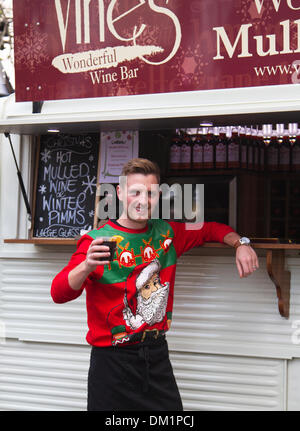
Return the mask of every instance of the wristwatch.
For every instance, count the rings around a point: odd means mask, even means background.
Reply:
[[[242,237],[234,243],[234,247],[237,248],[242,245],[245,245],[250,246],[251,242],[249,238],[245,237]]]

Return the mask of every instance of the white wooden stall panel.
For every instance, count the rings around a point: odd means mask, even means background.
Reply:
[[[0,344],[0,410],[34,410],[38,411],[55,410],[86,410],[87,378],[90,350],[89,346],[81,346],[41,343],[23,342],[15,340],[7,339],[5,344]]]
[[[177,379],[185,410],[203,410],[208,411],[253,410],[257,411],[262,410],[285,410],[285,395],[286,361],[282,360],[211,355],[183,353],[172,353],[171,358],[175,374]]]
[[[173,350],[180,351],[245,355],[252,356],[287,358],[300,355],[300,344],[293,344],[293,324],[300,321],[300,283],[299,258],[291,259],[291,263],[286,262],[292,272],[291,283],[291,310],[289,319],[283,318],[279,313],[275,286],[268,277],[266,266],[265,257],[260,257],[260,268],[248,278],[240,279],[235,264],[234,256],[185,256],[180,259],[177,272],[175,288],[174,320],[169,335],[170,345]]]
[[[87,382],[90,348],[86,346],[28,342],[7,339],[5,344],[0,344],[0,410],[69,410],[86,410]],[[170,355],[185,410],[285,410],[285,361],[258,358],[229,357],[217,355],[208,355],[171,352]]]
[[[67,261],[53,259],[53,255],[49,255],[49,259],[34,259],[30,258],[6,259],[1,260],[0,318],[5,324],[8,337],[34,341],[85,344],[85,338],[87,330],[86,316],[85,293],[75,300],[64,304],[55,304],[50,295],[51,281],[59,270],[63,268]]]

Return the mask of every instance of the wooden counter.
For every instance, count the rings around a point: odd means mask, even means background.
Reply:
[[[283,244],[273,241],[275,242],[252,242],[252,248],[257,249],[266,250],[266,268],[269,276],[275,287],[278,300],[278,308],[281,315],[286,318],[289,318],[290,296],[290,272],[285,269],[285,250],[300,250],[300,244],[288,243]],[[64,246],[69,245],[75,247],[77,243],[78,239],[36,238],[31,239],[5,239],[4,242],[10,244],[32,244],[39,246],[47,245]],[[232,249],[232,247],[221,243],[207,242],[200,248],[221,249]]]
[[[47,245],[76,245],[79,239],[70,238],[72,239],[60,238],[33,238],[31,239],[5,239],[3,243],[24,244]],[[276,250],[281,249],[300,250],[300,244],[288,243],[280,244],[282,243],[274,242],[275,243],[252,242],[251,246],[255,249],[272,249]],[[209,248],[226,248],[230,249],[231,247],[225,244],[213,242],[207,242],[200,247]]]

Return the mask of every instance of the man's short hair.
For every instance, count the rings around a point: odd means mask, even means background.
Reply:
[[[158,165],[154,162],[147,159],[141,158],[135,158],[133,159],[132,159],[124,165],[122,171],[121,176],[127,176],[131,174],[142,173],[140,174],[146,175],[150,175],[152,174],[156,176],[158,181],[158,185],[160,182],[160,169]]]

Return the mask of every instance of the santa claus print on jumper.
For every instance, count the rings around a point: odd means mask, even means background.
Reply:
[[[87,342],[96,346],[104,346],[134,343],[138,333],[146,330],[167,331],[171,326],[174,292],[175,275],[177,259],[185,252],[196,246],[200,246],[207,241],[223,242],[223,237],[234,230],[230,227],[221,223],[211,222],[205,222],[196,229],[188,230],[184,223],[159,220],[149,220],[147,226],[143,229],[127,229],[112,221],[108,221],[104,226],[89,232],[78,241],[77,250],[72,256],[68,264],[53,280],[51,288],[51,294],[54,301],[58,303],[66,302],[77,298],[85,288],[88,324]],[[91,273],[78,292],[69,286],[68,277],[69,272],[86,258],[86,254],[91,242],[98,237],[104,236],[114,237],[117,245],[113,260],[109,265],[99,265],[95,271]]]

